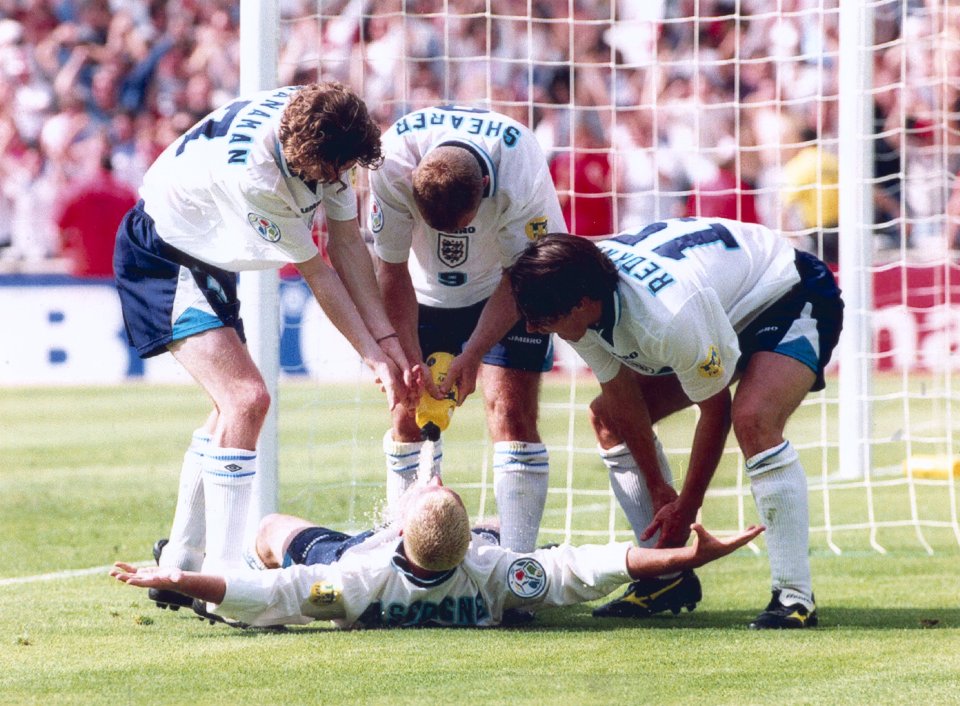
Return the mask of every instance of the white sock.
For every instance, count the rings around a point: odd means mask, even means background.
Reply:
[[[253,481],[256,471],[256,452],[240,449],[209,447],[203,459],[203,479],[206,514],[206,555],[203,566],[206,571],[241,565],[248,514],[250,509]]]
[[[519,552],[530,552],[534,550],[547,496],[549,477],[548,453],[544,444],[518,441],[507,441],[494,443],[494,491],[499,514],[501,546]]]
[[[813,608],[811,575],[809,561],[809,520],[806,476],[797,453],[788,440],[775,447],[757,454],[746,461],[746,470],[761,522],[767,527],[765,534],[771,571],[772,589],[781,591],[780,600],[785,606],[800,602],[808,608]]]
[[[159,561],[159,566],[196,571],[201,567],[205,550],[205,512],[202,469],[202,458],[210,440],[209,434],[202,428],[194,431],[191,442],[183,458],[180,476],[176,508],[167,544],[164,548]]]
[[[654,547],[659,536],[659,531],[646,541],[641,541],[640,536],[653,519],[655,513],[647,485],[637,463],[625,444],[619,444],[609,449],[599,448],[601,459],[607,468],[612,490],[634,532],[637,545],[644,547]],[[668,485],[673,485],[672,473],[667,459],[659,439],[655,437],[655,443],[661,476]]]
[[[433,448],[433,458],[430,464],[430,475],[441,475],[442,449],[442,439],[432,444],[426,444],[422,441],[414,442],[397,442],[392,439],[392,430],[388,429],[383,439],[383,450],[385,454],[387,474],[386,483],[388,508],[395,507],[397,501],[407,489],[416,483],[421,461],[421,452],[425,446]]]

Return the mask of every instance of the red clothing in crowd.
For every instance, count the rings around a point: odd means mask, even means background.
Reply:
[[[571,233],[580,236],[608,236],[615,232],[613,217],[613,198],[611,192],[611,166],[608,154],[579,152],[573,156],[573,176],[571,180],[571,156],[567,153],[558,154],[551,162],[550,171],[559,195],[563,214]]]
[[[101,168],[93,177],[67,196],[57,221],[61,236],[62,254],[70,261],[70,273],[76,276],[89,277],[113,277],[112,262],[116,232],[123,217],[136,203],[137,197],[134,191],[113,177],[112,172]]]
[[[699,190],[695,189],[688,198],[685,211],[685,216],[720,217],[748,223],[761,223],[756,208],[755,196],[750,186],[741,179],[738,184],[735,174],[731,170],[720,169],[714,179],[699,184]]]

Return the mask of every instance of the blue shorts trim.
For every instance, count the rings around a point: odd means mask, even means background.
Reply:
[[[369,530],[353,536],[323,527],[317,526],[306,528],[295,536],[288,547],[283,559],[283,568],[294,564],[311,565],[328,565],[338,561],[346,550],[363,542],[373,534],[374,530]]]
[[[736,364],[739,370],[744,370],[753,354],[759,351],[772,351],[795,359],[806,365],[816,374],[816,380],[811,390],[818,391],[825,387],[823,372],[837,344],[841,332],[844,305],[840,290],[832,273],[824,263],[809,253],[796,251],[796,264],[801,280],[793,289],[761,313],[738,337],[742,355]]]
[[[438,351],[443,351],[458,354],[474,330],[486,303],[485,300],[469,307],[446,309],[420,305],[418,332],[422,352],[425,356]],[[485,364],[506,368],[534,372],[546,372],[552,369],[554,355],[551,335],[533,334],[527,332],[525,319],[520,319],[503,338],[492,347],[482,359]]]
[[[124,216],[118,230],[114,254],[114,271],[128,340],[143,359],[165,352],[169,343],[213,328],[226,327],[235,328],[241,340],[245,340],[237,295],[237,275],[202,262],[168,245],[157,234],[154,222],[141,201]],[[189,287],[209,311],[189,306],[177,314],[176,307],[181,305],[176,296]]]

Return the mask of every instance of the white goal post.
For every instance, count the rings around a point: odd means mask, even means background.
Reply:
[[[960,544],[957,501],[960,466],[955,371],[960,370],[960,272],[957,249],[960,239],[960,9],[950,0],[775,0],[642,0],[287,0],[241,0],[242,91],[318,77],[342,80],[358,91],[384,126],[408,110],[447,101],[504,111],[532,126],[549,157],[557,162],[558,187],[573,231],[608,217],[613,229],[719,207],[763,222],[836,264],[846,303],[844,329],[826,391],[810,396],[802,408],[815,435],[795,441],[809,474],[813,532],[831,552],[842,550],[841,532],[864,534],[873,550],[887,551],[883,532],[901,530],[925,551]],[[584,483],[579,468],[594,453],[573,432],[585,425],[584,400],[574,389],[587,378],[571,358],[563,358],[553,381],[570,380],[570,394],[562,406],[568,432],[547,439],[553,459],[551,493],[559,513],[545,518],[541,539],[619,535],[626,532],[608,492]],[[253,353],[276,398],[280,370],[277,278],[260,273],[241,277],[241,295]],[[732,525],[745,523],[752,509],[738,452],[727,450],[728,480],[719,475],[709,497],[733,499]],[[276,404],[261,439],[261,512],[278,507]],[[668,453],[682,476],[686,438],[669,439]],[[489,501],[486,460],[479,477],[481,512]],[[802,152],[815,181],[796,181]],[[364,511],[351,501],[349,521],[361,524]],[[898,160],[893,168],[880,172],[880,154]],[[819,221],[804,220],[803,199]],[[597,522],[580,518],[581,511],[599,513]]]

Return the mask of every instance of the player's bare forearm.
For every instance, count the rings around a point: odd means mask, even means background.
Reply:
[[[670,548],[653,548],[631,547],[627,554],[627,570],[633,580],[663,575],[693,569],[731,553],[756,538],[765,528],[761,526],[752,526],[734,535],[723,539],[712,536],[700,523],[693,523],[690,527],[694,534],[694,542],[689,546]]]
[[[132,586],[173,591],[208,602],[218,604],[223,601],[226,590],[226,583],[223,577],[166,567],[138,567],[122,562],[117,562],[111,570],[110,575],[122,582]]]
[[[700,414],[694,434],[689,467],[680,496],[680,505],[692,508],[694,515],[702,504],[708,487],[720,461],[731,426],[731,399],[729,388],[724,390],[699,404]]]
[[[392,329],[377,284],[372,258],[360,234],[357,220],[337,221],[327,219],[329,236],[327,247],[331,263],[339,276],[372,336],[377,339],[390,333]]]
[[[398,335],[400,343],[412,366],[422,362],[426,352],[421,351],[417,332],[418,324],[418,304],[414,287],[409,272],[407,263],[389,263],[378,259],[377,270],[378,284],[389,321]]]
[[[318,303],[328,318],[361,356],[365,364],[373,370],[387,395],[388,405],[392,409],[398,405],[409,406],[413,404],[411,399],[415,391],[410,388],[406,380],[406,368],[388,355],[375,340],[335,270],[326,266],[319,254],[309,260],[298,264],[297,268],[312,291]]]
[[[464,353],[468,353],[478,360],[482,358],[494,344],[501,340],[520,318],[512,292],[508,277],[504,275],[486,303],[476,326],[470,337],[464,346]]]

